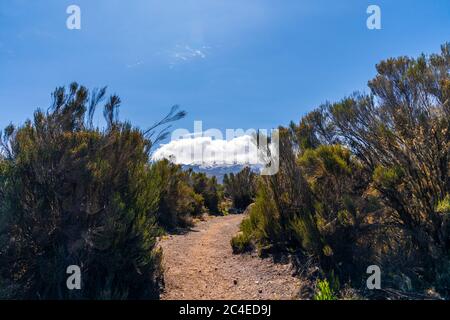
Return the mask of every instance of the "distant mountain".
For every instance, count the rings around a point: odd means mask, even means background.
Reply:
[[[239,173],[244,168],[249,166],[255,172],[259,173],[259,167],[257,166],[242,165],[238,164],[232,165],[211,165],[207,166],[195,165],[182,165],[183,170],[187,170],[191,169],[195,172],[205,173],[209,177],[215,176],[220,184],[223,182],[224,175],[232,173],[235,174]]]

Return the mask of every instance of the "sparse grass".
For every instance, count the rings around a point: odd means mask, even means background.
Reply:
[[[314,297],[314,300],[337,300],[337,297],[334,291],[330,286],[328,280],[324,279],[325,280],[320,280],[317,282],[316,289],[316,293]]]

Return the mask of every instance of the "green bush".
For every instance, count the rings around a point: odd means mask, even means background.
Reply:
[[[142,131],[118,120],[117,116],[120,99],[113,95],[104,106],[106,126],[103,130],[92,126],[95,108],[105,94],[105,90],[95,91],[90,95],[84,87],[72,84],[68,91],[63,88],[56,89],[52,107],[45,113],[39,110],[35,112],[34,119],[17,128],[9,125],[2,137],[2,153],[0,183],[0,215],[3,243],[0,253],[0,276],[8,286],[7,290],[9,298],[33,299],[158,299],[162,283],[161,251],[156,249],[156,237],[161,233],[157,221],[157,213],[160,196],[160,184],[153,171],[149,169],[149,154],[152,143]],[[69,291],[66,286],[66,268],[71,264],[81,267],[82,290]],[[184,114],[173,112],[160,123],[177,119]]]
[[[253,248],[251,241],[251,239],[244,234],[243,233],[239,233],[231,239],[231,244],[234,255],[235,254],[243,253],[251,251]]]
[[[217,214],[219,210],[218,205],[220,197],[219,188],[215,178],[209,178],[202,174],[195,173],[190,170],[184,172],[180,165],[173,164],[167,160],[161,160],[152,164],[151,169],[154,173],[159,184],[160,194],[158,214],[158,223],[165,229],[169,231],[179,228],[191,227],[193,218],[198,217],[205,213]]]
[[[202,196],[204,201],[204,205],[210,214],[220,214],[219,203],[221,196],[220,188],[215,177],[208,178],[205,173],[196,173],[192,171],[192,170],[188,172],[191,185],[195,193]]]
[[[402,274],[407,276],[415,290],[422,291],[433,286],[441,295],[450,296],[449,284],[450,220],[449,145],[450,111],[449,105],[450,91],[450,44],[443,45],[441,53],[417,58],[401,57],[384,61],[377,65],[377,75],[369,82],[370,94],[355,94],[334,104],[327,103],[303,117],[298,125],[291,123],[290,128],[280,128],[279,148],[280,166],[277,175],[261,177],[257,186],[255,204],[246,223],[241,226],[245,240],[250,239],[257,245],[267,245],[313,259],[325,275],[333,272],[347,284],[360,286],[367,266],[376,263],[382,267],[387,278],[385,282],[401,290],[395,275]],[[320,282],[319,291],[327,292],[327,285]]]
[[[231,173],[229,174],[225,174],[223,182],[225,196],[231,198],[234,208],[240,211],[244,211],[253,201],[256,191],[256,174],[248,167],[246,167],[236,174]]]

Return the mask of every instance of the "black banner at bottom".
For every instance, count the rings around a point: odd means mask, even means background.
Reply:
[[[300,319],[309,317],[332,316],[344,316],[359,319],[383,319],[394,312],[399,312],[404,316],[429,316],[431,312],[450,311],[450,303],[445,301],[0,301],[0,308],[3,315],[10,314],[17,316],[24,312],[29,312],[34,316],[54,317],[58,319],[72,318],[76,317],[83,319],[87,317],[97,316],[103,319],[110,317],[132,319],[138,318],[147,319],[258,319]]]

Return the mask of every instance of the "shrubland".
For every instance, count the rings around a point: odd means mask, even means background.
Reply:
[[[450,296],[450,213],[449,208],[450,180],[449,176],[450,164],[450,44],[444,44],[440,54],[415,58],[401,57],[384,61],[377,65],[377,75],[369,82],[370,94],[356,93],[336,103],[328,103],[305,115],[298,124],[293,123],[287,128],[280,128],[280,170],[276,175],[258,177],[256,197],[248,216],[241,225],[241,232],[231,241],[235,252],[241,252],[255,247],[272,252],[286,252],[297,258],[299,269],[310,262],[319,268],[318,282],[337,278],[338,282],[364,291],[367,266],[379,265],[383,273],[383,286],[401,292],[403,297],[435,291],[443,297]],[[319,282],[320,296],[330,295],[326,282]]]
[[[279,128],[279,172],[270,176],[257,176],[250,168],[225,176],[223,186],[202,173],[197,173],[165,160],[152,162],[150,156],[153,145],[167,135],[165,129],[156,134],[159,127],[183,117],[185,113],[173,108],[169,114],[146,131],[118,119],[120,100],[117,96],[106,97],[106,89],[89,91],[75,83],[68,88],[57,88],[53,94],[53,103],[47,111],[37,110],[32,119],[19,126],[10,125],[1,134],[0,171],[0,298],[55,299],[157,299],[163,284],[162,253],[156,242],[165,233],[192,226],[192,220],[206,214],[222,214],[229,208],[247,214],[231,244],[235,254],[257,249],[261,255],[290,256],[300,275],[308,277],[316,291],[310,298],[323,299],[346,298],[347,291],[363,297],[405,297],[450,296],[450,177],[450,44],[444,44],[440,53],[429,56],[391,58],[378,64],[376,76],[368,84],[370,93],[356,93],[337,102],[324,104],[289,126]],[[378,265],[382,271],[383,289],[376,292],[366,290],[367,266]],[[66,287],[66,268],[70,265],[78,265],[83,273],[81,290],[69,291]],[[96,109],[102,102],[105,124],[101,127],[93,125]]]
[[[170,230],[188,225],[190,220],[208,210],[215,211],[217,205],[215,180],[182,171],[180,167],[166,161],[150,162],[150,155],[153,145],[167,134],[166,130],[157,131],[160,126],[183,117],[185,113],[173,108],[167,116],[147,130],[142,130],[118,119],[120,100],[117,96],[106,97],[106,89],[90,91],[74,82],[69,88],[60,87],[54,91],[52,104],[47,111],[37,110],[32,119],[19,126],[8,125],[1,136],[0,173],[0,297],[20,299],[158,299],[163,284],[162,253],[157,246],[158,237]],[[68,290],[66,268],[71,265],[79,266],[82,273],[81,290]],[[103,102],[104,127],[94,126],[95,110]]]

